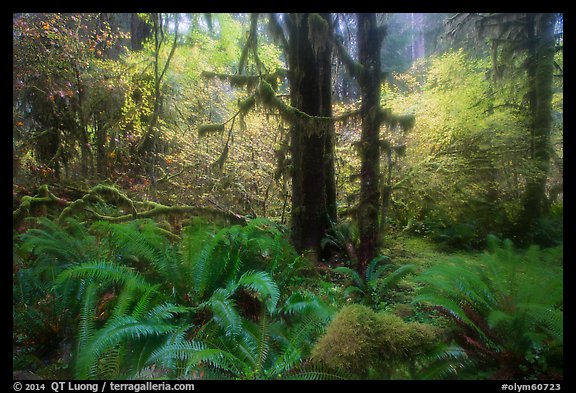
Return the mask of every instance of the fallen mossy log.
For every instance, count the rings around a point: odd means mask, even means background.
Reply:
[[[56,220],[61,223],[68,217],[83,213],[96,220],[104,220],[116,223],[145,218],[154,218],[160,216],[179,216],[183,215],[200,216],[206,216],[228,220],[232,224],[246,225],[247,221],[245,217],[230,211],[214,208],[184,205],[170,206],[150,201],[134,201],[115,187],[106,185],[98,185],[93,187],[82,197],[74,201],[70,201],[56,196],[48,190],[48,185],[43,185],[38,190],[38,194],[34,196],[23,196],[19,207],[13,211],[13,229],[19,228],[25,218],[31,216],[44,216],[48,213],[44,210],[38,214],[31,214],[34,208],[45,208],[50,205],[64,206]],[[95,211],[95,204],[100,202],[116,206],[124,211],[119,215],[107,215]]]

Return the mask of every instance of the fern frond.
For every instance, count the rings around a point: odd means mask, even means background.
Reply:
[[[80,350],[76,364],[75,377],[78,379],[88,379],[96,377],[98,372],[98,360],[102,354],[116,345],[125,340],[131,341],[138,340],[148,337],[166,334],[173,332],[177,329],[175,326],[161,322],[144,322],[130,316],[121,316],[108,320],[106,325],[96,333],[92,339],[88,341],[84,347]]]
[[[355,286],[359,288],[364,288],[365,286],[364,282],[356,270],[344,266],[340,266],[333,269],[335,272],[343,274],[349,276],[352,280]]]
[[[85,279],[94,279],[99,281],[116,283],[125,285],[129,284],[140,290],[145,291],[151,287],[137,272],[128,267],[105,261],[98,261],[79,264],[71,267],[65,270],[56,278],[55,283],[57,285],[61,284],[67,280],[80,278]]]
[[[104,379],[115,379],[120,373],[121,364],[122,360],[122,350],[121,345],[116,345],[105,352],[99,360],[98,373],[99,376]]]
[[[384,265],[380,265],[385,262],[390,262],[390,258],[388,256],[380,255],[371,260],[366,269],[365,275],[365,279],[368,283],[373,280],[377,280],[390,266],[386,264]]]
[[[104,221],[99,221],[92,224],[91,230],[101,236],[107,236],[108,241],[110,246],[120,258],[129,258],[136,259],[153,263],[157,263],[162,260],[163,250],[168,247],[168,241],[155,222],[151,220],[136,220],[128,223],[112,223]]]
[[[285,300],[280,309],[281,313],[291,316],[307,315],[311,314],[320,320],[326,321],[330,319],[334,313],[334,309],[320,300],[316,295],[307,291],[300,291],[293,293]]]
[[[153,298],[158,292],[160,285],[156,284],[146,288],[142,294],[138,298],[138,300],[131,314],[135,318],[140,318],[148,309]],[[130,285],[126,285],[120,296],[121,299],[118,301],[117,306],[118,310],[115,311],[113,315],[120,315],[127,314],[128,306],[134,299],[136,295],[136,291],[134,287]],[[124,306],[124,298],[126,303]]]
[[[250,271],[243,274],[237,282],[238,286],[242,286],[254,291],[263,298],[269,313],[274,313],[280,296],[280,292],[278,287],[271,276],[267,272],[257,271]]]
[[[192,309],[189,307],[182,306],[169,303],[164,303],[155,307],[146,314],[146,321],[159,321],[168,320],[172,319],[175,315],[188,312]]]
[[[426,366],[415,375],[416,379],[423,380],[436,380],[458,375],[463,370],[472,366],[472,362],[471,362],[463,348],[455,345],[448,345],[442,344],[428,354],[425,360]]]
[[[210,241],[205,244],[200,250],[193,262],[193,277],[194,289],[199,295],[202,298],[213,290],[215,284],[222,275],[226,263],[223,259],[215,257],[219,250],[219,246],[227,232],[226,228],[217,232]]]
[[[197,341],[182,341],[170,342],[170,340],[152,352],[146,361],[147,365],[155,364],[169,368],[173,368],[176,360],[187,362],[191,359],[193,354],[199,351],[206,349],[205,343]]]
[[[291,373],[285,377],[285,379],[292,380],[348,380],[353,378],[351,376],[341,371],[328,369],[321,365],[317,363],[307,363],[299,367]]]
[[[90,283],[85,291],[80,316],[80,320],[77,339],[77,353],[91,340],[94,335],[95,329],[95,312],[98,301],[97,292],[97,285],[94,283]]]
[[[22,247],[37,256],[40,263],[57,263],[63,266],[79,263],[87,259],[97,258],[101,255],[101,251],[96,246],[96,242],[94,237],[88,234],[82,224],[75,220],[70,218],[65,221],[69,229],[47,218],[39,218],[40,228],[30,230],[19,236],[22,241]]]
[[[241,326],[241,318],[238,312],[234,301],[229,297],[230,293],[223,289],[216,289],[208,301],[199,304],[198,308],[207,308],[212,312],[213,318],[217,325],[224,329],[226,335],[232,335],[238,332]]]
[[[462,308],[460,304],[443,296],[432,293],[423,293],[415,297],[413,301],[414,303],[418,303],[427,302],[443,309],[448,313],[455,319],[463,323],[472,328],[480,334],[485,337],[485,333],[471,320]]]
[[[270,348],[270,343],[269,324],[268,317],[264,314],[260,316],[258,343],[257,358],[254,371],[256,375],[260,375],[266,367],[264,365],[267,359]]]
[[[412,264],[407,264],[401,266],[395,270],[379,281],[376,287],[378,291],[383,291],[381,290],[387,289],[396,284],[402,279],[408,275],[414,273],[416,269],[416,266]]]

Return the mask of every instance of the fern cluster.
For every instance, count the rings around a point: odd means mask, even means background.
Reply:
[[[517,378],[554,377],[562,369],[563,313],[562,247],[543,251],[534,245],[523,252],[514,248],[509,240],[501,242],[494,237],[489,237],[489,249],[479,263],[471,265],[460,259],[454,259],[430,268],[419,276],[418,280],[426,285],[414,301],[431,305],[455,322],[460,328],[457,336],[459,343],[476,362],[477,366],[485,368],[493,378]]]
[[[393,266],[390,262],[390,258],[386,256],[378,256],[369,263],[363,277],[356,270],[343,266],[334,268],[334,271],[348,276],[352,282],[344,291],[344,296],[367,306],[375,307],[381,300],[389,289],[398,283],[404,277],[415,272],[415,265],[411,264],[403,265],[392,271]]]
[[[254,219],[247,225],[216,228],[197,222],[185,228],[178,242],[151,220],[137,220],[127,223],[95,222],[90,227],[68,218],[64,227],[45,219],[40,228],[29,231],[20,238],[20,252],[31,266],[20,269],[14,280],[15,312],[23,324],[29,320],[44,321],[46,309],[25,313],[28,303],[38,304],[42,297],[53,298],[51,315],[63,326],[76,326],[72,368],[74,377],[80,379],[107,378],[238,378],[242,379],[287,377],[310,371],[303,362],[315,339],[331,316],[332,310],[307,291],[291,294],[284,291],[300,265],[299,258],[289,244],[281,228],[264,219]],[[47,329],[43,322],[30,336]]]
[[[99,257],[100,253],[95,237],[89,234],[85,227],[76,220],[66,219],[61,226],[46,218],[39,218],[37,227],[15,237],[13,250],[14,262],[13,287],[13,308],[15,341],[23,341],[37,352],[44,353],[49,351],[72,332],[70,330],[74,323],[74,318],[79,312],[79,299],[76,295],[81,284],[74,280],[67,281],[54,288],[54,282],[58,275],[68,267]],[[14,362],[19,360],[15,355]]]

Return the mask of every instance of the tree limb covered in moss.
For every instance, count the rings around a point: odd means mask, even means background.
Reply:
[[[162,215],[179,215],[184,214],[208,216],[227,220],[234,224],[246,225],[246,218],[229,210],[185,205],[169,206],[149,201],[138,202],[134,201],[113,186],[103,185],[94,186],[82,197],[72,202],[56,196],[50,192],[46,184],[39,188],[37,195],[33,196],[24,196],[20,205],[13,213],[13,228],[18,228],[24,219],[29,216],[33,207],[52,204],[65,207],[57,218],[57,222],[63,222],[65,218],[80,212],[86,212],[94,218],[116,223],[143,218],[151,218]],[[93,208],[93,204],[98,202],[112,204],[125,208],[129,213],[115,216],[98,213]]]
[[[267,80],[270,80],[274,78],[281,78],[287,75],[288,70],[284,69],[278,69],[273,72],[259,75],[246,75],[232,74],[218,73],[210,71],[202,71],[201,76],[207,79],[218,79],[224,81],[228,81],[231,86],[236,87],[245,87],[249,89],[253,88],[257,86],[259,81],[263,78]]]
[[[258,83],[260,78],[258,75],[247,75],[227,74],[219,73],[208,71],[202,71],[201,76],[207,79],[217,79],[229,82],[230,85],[234,87],[244,87],[251,88],[255,87]]]
[[[71,215],[79,210],[88,210],[89,205],[94,202],[104,202],[107,200],[117,205],[126,206],[131,213],[129,216],[136,219],[137,213],[133,201],[117,189],[111,186],[99,184],[90,189],[88,193],[81,198],[73,202],[64,209],[58,218],[59,223],[66,217]]]
[[[363,66],[352,58],[342,43],[340,39],[335,36],[330,37],[340,59],[344,65],[347,71],[352,78],[362,78],[366,72]]]
[[[128,214],[117,216],[113,216],[103,215],[93,211],[89,210],[97,219],[104,220],[114,223],[124,222],[134,219],[152,218],[162,215],[180,215],[184,214],[208,216],[219,218],[223,218],[235,224],[246,225],[246,218],[236,213],[205,207],[190,206],[186,205],[172,206],[168,206],[149,201],[147,202],[141,202],[141,204],[151,209],[139,212],[134,215]]]
[[[32,208],[39,206],[53,204],[64,206],[71,204],[68,200],[57,197],[49,191],[48,186],[46,184],[39,187],[37,196],[26,196],[22,197],[21,203],[17,209],[13,211],[13,228],[18,228],[25,217],[30,216]]]
[[[261,80],[259,86],[257,93],[257,97],[262,104],[267,107],[278,110],[281,117],[289,123],[294,124],[301,123],[304,127],[304,128],[313,132],[319,132],[327,127],[332,123],[333,117],[313,116],[308,114],[296,108],[285,103],[277,97],[273,88],[266,80]]]

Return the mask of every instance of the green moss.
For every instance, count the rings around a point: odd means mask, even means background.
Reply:
[[[312,351],[313,360],[333,369],[340,370],[362,377],[367,377],[372,370],[382,375],[387,375],[397,364],[410,361],[430,350],[436,343],[439,332],[437,328],[427,324],[406,322],[396,315],[382,312],[378,313],[363,305],[355,304],[343,307],[330,324],[326,332],[318,341]]]
[[[356,304],[343,307],[330,324],[325,334],[317,343],[313,349],[312,356],[314,360],[324,364],[331,368],[343,370],[360,375],[364,374],[366,364],[370,363],[377,355],[377,343],[375,339],[378,323],[375,313],[366,306]]]
[[[330,28],[328,22],[320,15],[316,13],[311,13],[308,18],[308,27],[309,39],[311,43],[313,49],[317,56],[319,51],[323,50],[326,46],[330,39]]]
[[[225,127],[223,123],[217,123],[213,124],[204,124],[199,126],[198,128],[198,132],[199,136],[204,136],[209,133],[216,132],[223,132]]]

